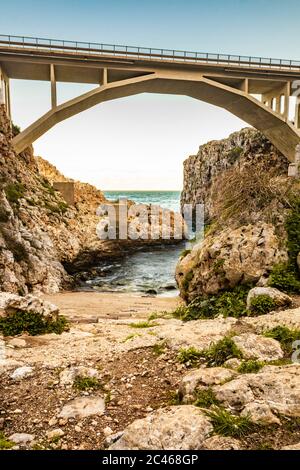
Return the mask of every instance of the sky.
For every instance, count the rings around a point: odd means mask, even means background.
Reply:
[[[61,1],[11,0],[0,4],[0,34],[5,34],[152,47],[294,59],[300,59],[299,43],[300,0],[213,0],[208,1],[196,0],[104,0],[67,0]],[[182,188],[183,162],[189,155],[197,153],[199,146],[208,141],[227,137],[231,133],[248,125],[224,110],[184,96],[142,94],[101,104],[57,125],[34,143],[35,154],[43,156],[67,176],[94,184],[104,190],[178,190]],[[48,82],[11,80],[11,88],[13,121],[23,129],[47,111],[50,106],[50,86]],[[94,87],[75,84],[58,83],[59,104]]]

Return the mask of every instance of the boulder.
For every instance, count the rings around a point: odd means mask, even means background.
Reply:
[[[24,366],[16,369],[11,375],[11,379],[15,381],[19,381],[32,376],[33,374],[33,368],[28,366]]]
[[[236,377],[237,373],[229,369],[224,368],[220,367],[216,367],[212,368],[203,368],[194,370],[185,375],[182,380],[179,387],[179,394],[182,399],[182,403],[191,403],[195,401],[195,393],[197,390],[212,386],[221,384]]]
[[[258,282],[261,277],[270,271],[274,264],[287,261],[287,253],[282,247],[273,225],[261,222],[254,224],[245,225],[234,229],[230,227],[212,235],[208,235],[204,240],[194,246],[191,252],[179,261],[176,270],[176,280],[183,298],[190,301],[199,296],[207,294],[215,294],[222,290],[233,288],[238,285]]]
[[[289,451],[294,450],[298,450],[299,452],[300,448],[300,441],[299,443],[286,446],[280,449],[283,450],[287,450]]]
[[[125,429],[122,437],[109,447],[110,450],[197,450],[202,449],[204,441],[208,438],[213,428],[208,418],[196,407],[189,405],[185,406],[175,406],[157,410],[145,418],[136,420]]]
[[[65,386],[73,385],[74,381],[79,377],[83,377],[98,378],[99,374],[98,370],[91,368],[90,368],[83,366],[78,366],[74,367],[70,367],[63,370],[59,375],[60,385]]]
[[[289,417],[300,417],[300,366],[296,364],[285,366],[266,366],[257,373],[243,374],[229,382],[213,387],[216,397],[224,406],[243,413],[250,412],[257,421],[264,423],[269,422],[276,423],[276,416],[280,414]]]
[[[59,311],[58,307],[53,304],[38,297],[29,294],[23,297],[12,295],[6,296],[6,294],[0,294],[0,302],[3,306],[4,314],[9,315],[13,314],[17,312],[26,312],[36,314],[40,314],[46,317],[49,317],[55,319],[57,318]]]
[[[244,359],[255,359],[263,361],[270,361],[279,359],[283,358],[284,354],[282,350],[279,342],[273,339],[251,333],[245,333],[238,336],[234,336],[232,339],[243,355]]]
[[[10,436],[9,435],[9,440],[15,443],[16,444],[25,445],[30,443],[34,440],[35,436],[31,434],[23,433],[15,433]]]
[[[60,418],[66,419],[75,418],[85,418],[89,416],[96,415],[102,415],[105,410],[105,402],[102,397],[94,396],[95,397],[89,396],[91,397],[82,397],[76,398],[65,405],[62,409],[58,416]]]
[[[203,450],[241,450],[241,445],[239,441],[233,438],[215,435],[205,440],[203,444]]]
[[[247,298],[247,308],[250,309],[251,307],[251,300],[259,296],[267,296],[274,301],[276,308],[280,308],[289,307],[291,306],[293,302],[291,297],[275,288],[267,287],[255,287],[249,291]]]

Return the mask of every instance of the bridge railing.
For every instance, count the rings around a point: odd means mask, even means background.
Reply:
[[[75,41],[28,37],[24,36],[0,35],[0,49],[20,49],[24,51],[36,50],[53,54],[56,53],[65,53],[88,56],[114,56],[129,59],[141,59],[147,60],[194,63],[204,63],[220,65],[233,65],[243,67],[267,68],[300,71],[300,61],[281,59],[250,56],[223,54],[198,52],[178,50],[140,47],[88,42]]]

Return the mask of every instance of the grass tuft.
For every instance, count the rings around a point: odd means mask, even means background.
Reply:
[[[202,357],[206,358],[207,366],[209,367],[222,366],[226,361],[230,359],[235,358],[241,359],[243,357],[241,352],[234,342],[230,337],[225,337],[216,343],[211,344],[208,349],[201,352]]]
[[[272,329],[264,331],[264,336],[269,337],[267,338],[272,338],[280,342],[282,349],[286,355],[291,355],[293,351],[293,343],[300,340],[300,330],[294,329],[293,330],[283,326],[278,326]]]
[[[189,347],[191,348],[181,348],[177,356],[177,360],[181,363],[183,363],[191,366],[194,367],[198,365],[200,361],[203,356],[203,353],[199,350],[193,347]]]
[[[80,391],[84,391],[89,390],[91,389],[96,390],[102,387],[99,381],[96,377],[83,376],[79,376],[77,377],[76,377],[73,384],[73,388]]]
[[[195,394],[195,398],[196,398],[195,402],[193,404],[196,406],[203,408],[208,408],[212,406],[212,405],[219,406],[220,404],[219,400],[216,397],[211,387],[210,387],[206,389],[197,390]]]
[[[266,364],[266,363],[262,361],[250,360],[246,360],[248,361],[243,361],[237,370],[238,372],[243,374],[252,373],[256,373],[263,368]]]
[[[149,328],[154,327],[159,325],[156,323],[152,323],[149,321],[143,321],[141,322],[135,323],[131,323],[128,325],[132,328],[141,329],[145,328]]]
[[[222,407],[213,410],[209,410],[205,412],[210,419],[216,434],[227,437],[241,438],[253,432],[257,429],[257,425],[250,420],[249,416],[237,416],[232,414],[223,408]]]

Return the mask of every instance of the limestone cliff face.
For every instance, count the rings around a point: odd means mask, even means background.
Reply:
[[[211,142],[201,147],[198,154],[187,159],[184,164],[184,189],[182,195],[182,203],[205,204],[205,213],[209,228],[204,238],[194,245],[191,251],[181,258],[177,266],[176,277],[181,294],[188,302],[199,296],[215,294],[223,290],[231,289],[240,284],[252,284],[265,285],[274,265],[288,262],[287,241],[285,221],[291,207],[290,200],[291,194],[299,198],[299,184],[287,176],[288,161],[255,129],[243,129],[224,140]]]
[[[255,165],[263,162],[265,170],[272,169],[277,169],[279,174],[287,174],[288,162],[284,156],[257,130],[250,128],[246,128],[238,132],[233,133],[226,139],[218,141],[212,141],[200,147],[197,155],[190,156],[184,163],[184,184],[181,199],[182,206],[184,203],[192,204],[194,208],[196,204],[205,204],[205,216],[207,221],[211,219],[213,210],[211,197],[213,184],[219,175],[230,168],[237,166],[242,167],[246,165]],[[222,192],[221,186],[218,191]]]
[[[100,205],[107,202],[102,192],[91,185],[74,181],[75,204],[69,207],[59,192],[53,189],[52,182],[69,181],[55,167],[42,159],[34,157],[32,147],[28,149],[20,155],[16,155],[11,146],[12,132],[3,105],[0,109],[0,291],[4,291],[25,294],[29,292],[56,292],[73,282],[71,275],[96,265],[108,257],[121,256],[130,250],[134,250],[138,246],[161,243],[161,237],[156,240],[102,240],[97,236],[96,227],[100,220],[95,211]]]

